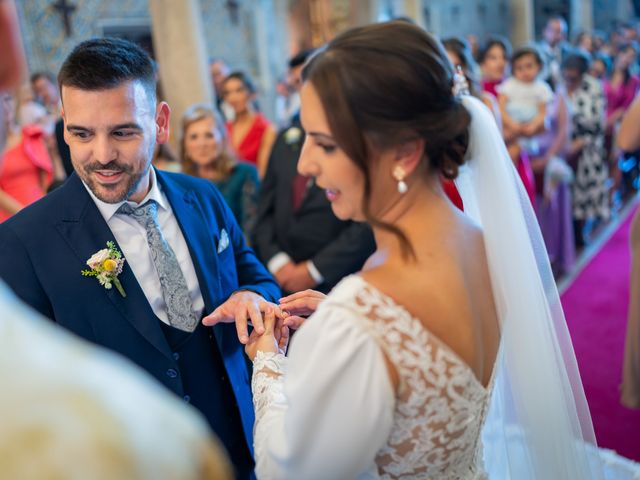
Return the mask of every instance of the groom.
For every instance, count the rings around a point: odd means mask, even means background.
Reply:
[[[239,337],[245,338],[247,318],[251,319],[258,333],[263,330],[261,312],[264,300],[274,301],[279,295],[278,287],[245,243],[233,216],[217,190],[208,181],[157,171],[150,167],[154,146],[168,140],[170,107],[164,102],[156,103],[154,69],[147,54],[129,41],[102,38],[86,41],[76,47],[63,64],[58,79],[62,96],[65,140],[69,144],[75,173],[59,189],[0,225],[0,277],[26,302],[38,311],[82,337],[113,350],[138,363],[167,388],[201,411],[224,444],[235,466],[237,478],[250,478],[253,469],[252,448],[253,411],[248,374]],[[202,316],[215,310],[217,317],[240,326],[221,323],[209,328],[200,323]],[[93,256],[107,247],[107,241],[113,246],[109,252]],[[113,392],[126,400],[127,391]],[[91,256],[100,261],[86,265]],[[82,270],[101,276],[81,275]]]

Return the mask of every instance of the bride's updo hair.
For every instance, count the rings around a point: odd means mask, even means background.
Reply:
[[[351,29],[338,36],[308,62],[303,71],[303,81],[311,82],[319,97],[325,112],[331,133],[337,144],[365,174],[364,211],[369,223],[382,226],[403,236],[395,227],[371,219],[368,208],[371,194],[371,174],[387,173],[374,171],[375,161],[380,151],[421,137],[425,141],[424,158],[425,167],[414,174],[430,175],[438,174],[448,179],[454,179],[463,163],[468,141],[469,113],[452,93],[454,72],[448,57],[440,42],[420,28],[407,22],[393,21]]]
[[[376,151],[418,138],[425,139],[425,152],[430,171],[439,173],[449,179],[454,179],[463,163],[468,141],[469,114],[452,92],[454,72],[445,51],[440,42],[420,28],[407,22],[392,21],[351,29],[338,36],[308,62],[303,72],[303,79],[312,83],[323,105],[332,135],[342,150],[366,173]]]

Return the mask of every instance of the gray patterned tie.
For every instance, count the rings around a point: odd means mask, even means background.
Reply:
[[[184,331],[190,332],[194,330],[198,322],[198,318],[192,309],[192,305],[187,284],[174,251],[164,237],[157,220],[157,204],[155,200],[150,200],[143,205],[135,208],[124,202],[116,212],[129,215],[145,228],[147,240],[155,267],[159,276],[163,297],[166,304],[168,318],[170,325]]]

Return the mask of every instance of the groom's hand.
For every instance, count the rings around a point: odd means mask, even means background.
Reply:
[[[245,290],[235,292],[228,299],[210,314],[203,318],[203,325],[212,326],[219,323],[235,323],[239,340],[242,344],[246,344],[249,340],[248,329],[248,321],[251,322],[257,334],[262,335],[265,330],[262,313],[272,304],[268,302],[261,296],[254,292]],[[282,314],[276,306],[277,311],[276,316],[281,319]]]

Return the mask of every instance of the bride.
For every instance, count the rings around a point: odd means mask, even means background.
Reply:
[[[336,217],[370,222],[379,248],[360,274],[347,277],[326,297],[306,291],[284,300],[281,309],[295,315],[316,310],[295,335],[287,358],[281,353],[288,336],[280,308],[266,307],[264,335],[253,333],[245,350],[254,362],[253,387],[256,418],[254,437],[257,476],[261,479],[433,478],[438,479],[585,479],[602,477],[599,463],[590,464],[587,452],[595,440],[574,356],[541,238],[533,214],[490,113],[475,98],[456,99],[452,93],[453,70],[441,45],[421,29],[404,22],[390,22],[350,30],[335,39],[305,67],[301,119],[307,135],[297,169],[325,189]],[[440,186],[441,177],[456,179],[466,209],[463,214],[448,201]]]

